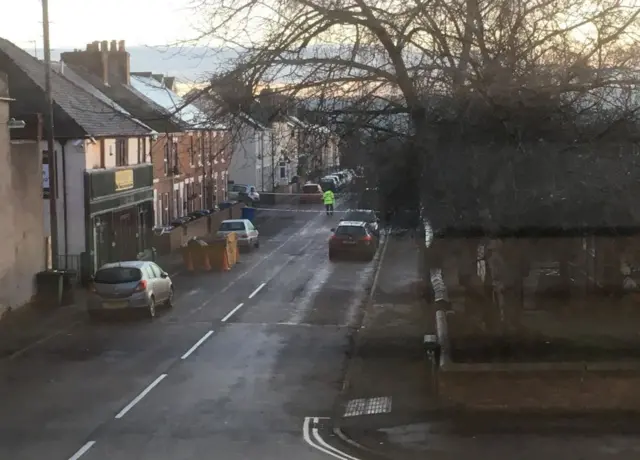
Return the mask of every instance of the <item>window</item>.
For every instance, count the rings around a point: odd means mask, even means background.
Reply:
[[[246,230],[244,221],[223,221],[220,226],[219,230],[224,232],[225,231],[244,231]]]
[[[125,166],[128,164],[127,139],[116,139],[116,166]]]
[[[169,175],[170,163],[170,152],[169,147],[170,149],[169,143],[167,142],[164,147],[164,172],[165,176]]]
[[[160,278],[162,273],[162,271],[159,266],[153,263],[150,263],[149,265],[153,273],[155,278]]]
[[[168,193],[164,193],[162,199],[162,221],[163,225],[167,225],[169,222],[169,195]]]
[[[286,168],[283,166],[281,166],[280,169],[280,178],[282,178],[282,179],[286,177]]]
[[[130,267],[111,267],[98,270],[94,276],[94,282],[98,284],[113,284],[130,283],[140,281],[142,277],[142,273],[138,268]]]
[[[173,169],[172,173],[177,175],[178,173],[179,175],[179,166],[178,149],[178,145],[176,141],[175,140],[172,144],[172,157]]]
[[[147,138],[138,138],[138,164],[141,164],[146,162],[147,144]]]
[[[196,160],[195,162],[196,158],[195,144],[193,134],[190,138],[190,151],[189,149],[190,164],[192,167],[195,166]]]
[[[205,154],[205,133],[202,133],[199,139],[200,149],[200,166],[203,166],[204,162]]]
[[[366,231],[364,227],[360,226],[355,226],[341,225],[336,228],[335,235],[341,235],[355,237],[362,237],[366,236]]]

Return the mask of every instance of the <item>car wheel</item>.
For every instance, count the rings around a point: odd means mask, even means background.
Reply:
[[[336,257],[334,253],[331,251],[330,250],[328,256],[330,261],[335,261]]]
[[[254,244],[254,248],[257,249],[260,247],[259,239],[257,237]]]
[[[148,318],[152,319],[156,316],[155,299],[153,296],[151,296],[147,310]]]
[[[174,289],[171,285],[169,295],[165,303],[166,307],[168,308],[172,308],[173,306]]]

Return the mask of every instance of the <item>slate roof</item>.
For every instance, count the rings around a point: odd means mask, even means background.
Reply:
[[[141,125],[152,132],[151,128],[135,118],[125,109],[109,98],[95,87],[84,79],[75,71],[67,65],[61,62],[54,62],[52,65],[52,69],[86,91],[114,109],[131,118],[137,123]]]
[[[67,134],[82,135],[95,137],[116,136],[133,136],[150,134],[150,130],[115,109],[63,76],[52,71],[52,92],[54,104],[59,110],[54,110],[54,117],[60,114],[60,110],[77,125],[79,129],[69,130]],[[10,60],[17,68],[43,92],[37,95],[27,91],[13,90],[11,95],[18,100],[22,99],[20,107],[33,107],[32,111],[40,111],[43,105],[45,82],[45,66],[42,62],[7,40],[0,38],[0,53]],[[61,137],[64,132],[57,130],[56,134]]]
[[[219,124],[212,123],[204,112],[199,109],[196,105],[182,98],[170,89],[165,86],[163,77],[161,82],[150,74],[148,75],[139,73],[132,74],[130,83],[133,88],[158,105],[162,107],[170,113],[173,119],[191,129],[224,129],[225,127]]]
[[[93,86],[107,97],[115,102],[138,120],[161,133],[169,132],[169,133],[185,131],[186,127],[182,125],[177,121],[172,118],[172,114],[162,107],[129,85],[114,83],[106,86],[103,81],[86,69],[80,66],[65,63],[65,67],[71,68],[73,72]]]

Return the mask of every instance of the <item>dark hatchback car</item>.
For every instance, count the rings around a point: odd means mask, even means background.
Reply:
[[[373,234],[366,222],[358,221],[341,221],[336,229],[332,229],[333,234],[329,241],[329,260],[335,260],[340,257],[347,256],[361,257],[371,261],[375,255],[377,248],[377,239]]]
[[[356,209],[348,211],[344,217],[340,221],[347,221],[366,222],[370,229],[373,234],[378,238],[380,234],[379,221],[380,221],[375,211],[368,209]]]

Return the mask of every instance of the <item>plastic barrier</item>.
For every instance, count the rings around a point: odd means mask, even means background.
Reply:
[[[231,269],[238,261],[239,257],[239,253],[237,243],[237,234],[233,232],[226,236],[226,237],[214,240],[208,247],[208,254],[212,269],[217,270],[222,270],[226,271]]]

